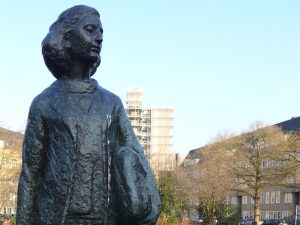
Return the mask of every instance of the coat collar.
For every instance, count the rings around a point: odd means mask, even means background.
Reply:
[[[92,93],[96,92],[99,88],[98,82],[96,80],[89,78],[91,79],[85,80],[57,80],[51,84],[50,88],[54,88],[57,90],[55,91],[74,93]]]

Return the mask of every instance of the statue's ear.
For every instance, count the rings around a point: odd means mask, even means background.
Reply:
[[[65,33],[63,39],[64,44],[66,48],[70,48],[71,46],[71,31],[69,31]]]

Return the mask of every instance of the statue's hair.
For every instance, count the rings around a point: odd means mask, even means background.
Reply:
[[[94,8],[83,5],[77,5],[66,10],[61,13],[58,18],[50,27],[48,33],[42,42],[42,52],[45,63],[55,78],[59,79],[61,75],[68,73],[69,66],[70,62],[69,55],[67,50],[66,41],[69,40],[71,32],[82,15],[91,14],[100,16],[99,12]],[[100,64],[100,56],[99,60],[92,65],[90,77],[96,72],[97,68]]]

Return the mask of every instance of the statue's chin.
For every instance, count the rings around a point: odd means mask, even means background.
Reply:
[[[90,56],[82,58],[82,62],[83,60],[84,62],[92,65],[96,63],[99,59],[100,61],[100,56],[98,55],[90,55]]]

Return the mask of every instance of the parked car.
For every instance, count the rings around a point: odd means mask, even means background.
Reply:
[[[239,224],[244,225],[252,225],[254,221],[254,219],[252,218],[248,218],[244,220]],[[264,221],[259,221],[257,225],[262,225]]]
[[[203,219],[198,215],[192,215],[191,217],[191,221],[196,222],[194,223],[199,223],[203,222]]]
[[[263,225],[288,225],[288,223],[283,219],[268,219],[270,220],[265,220],[267,221],[262,224]]]
[[[295,219],[294,218],[290,216],[291,217],[285,217],[284,219],[288,224],[289,225],[295,225]],[[296,225],[300,225],[300,219],[297,219],[297,221]]]

